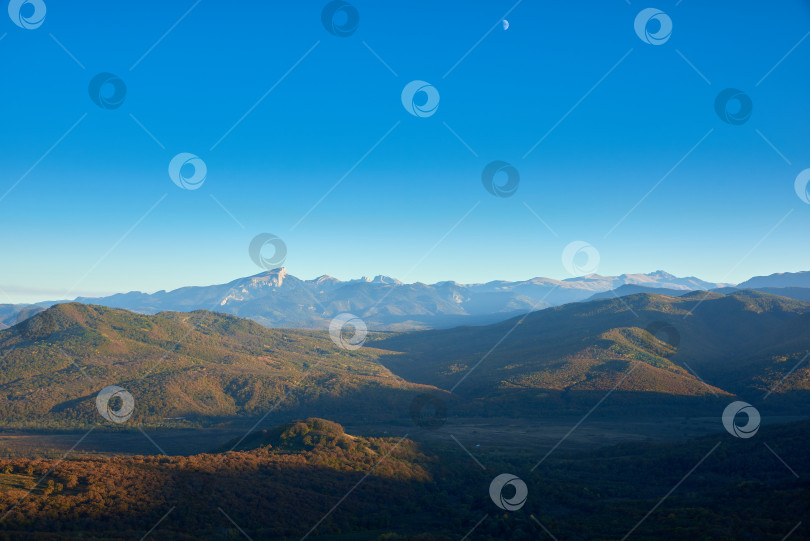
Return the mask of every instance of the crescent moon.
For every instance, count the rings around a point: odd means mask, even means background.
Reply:
[[[503,28],[504,30],[508,30],[509,26],[509,24],[508,20],[504,19],[502,23],[503,24]]]

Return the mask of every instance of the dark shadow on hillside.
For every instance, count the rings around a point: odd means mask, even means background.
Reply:
[[[783,539],[810,511],[806,495],[810,489],[810,449],[806,444],[810,421],[763,427],[752,440],[715,435],[678,443],[627,443],[587,452],[558,451],[536,467],[541,455],[519,451],[476,451],[481,467],[456,445],[429,448],[387,439],[369,454],[368,447],[343,447],[319,440],[303,449],[276,454],[272,447],[243,452],[189,457],[69,460],[58,465],[50,476],[58,485],[50,494],[38,491],[0,523],[0,539],[141,539],[154,525],[153,538],[172,539],[300,539],[325,517],[310,538],[330,540],[459,539],[480,523],[468,540],[533,540],[545,536],[532,515],[559,539],[620,539],[640,522],[633,539]],[[500,511],[489,497],[489,484],[494,476],[506,471],[525,481],[529,494],[524,508],[513,512]],[[21,478],[35,479],[56,461],[0,461],[0,513],[19,497],[7,488]],[[796,530],[798,540],[807,532]],[[400,536],[382,537],[396,531]]]

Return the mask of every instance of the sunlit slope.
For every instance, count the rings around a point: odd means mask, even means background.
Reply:
[[[810,351],[810,304],[782,297],[749,291],[728,295],[700,292],[674,297],[646,293],[552,308],[494,325],[404,334],[382,340],[380,347],[405,352],[385,359],[385,364],[408,380],[456,389],[457,393],[475,396],[509,388],[563,391],[609,391],[624,377],[620,390],[695,396],[745,392],[754,389],[767,390],[785,376],[794,363]],[[807,367],[800,366],[786,381],[785,389],[808,389]]]
[[[142,315],[123,310],[72,303],[57,305],[15,327],[0,332],[0,416],[5,423],[57,423],[67,421],[95,422],[101,419],[95,409],[95,394],[108,385],[122,386],[135,397],[134,422],[158,422],[167,418],[214,419],[262,414],[271,409],[283,411],[317,403],[330,410],[352,409],[363,412],[363,406],[375,405],[379,409],[408,407],[395,403],[398,393],[417,390],[374,361],[380,353],[371,347],[349,352],[336,346],[325,332],[269,330],[250,320],[204,311]]]

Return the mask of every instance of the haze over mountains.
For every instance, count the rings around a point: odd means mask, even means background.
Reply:
[[[664,272],[607,277],[593,275],[565,280],[538,278],[519,282],[497,281],[481,284],[462,284],[450,281],[427,284],[420,283],[406,284],[386,276],[343,281],[325,275],[313,280],[301,280],[287,273],[283,267],[221,285],[183,288],[169,292],[161,291],[150,295],[135,292],[98,299],[76,299],[80,302],[88,302],[146,313],[154,313],[164,310],[186,311],[196,309],[211,309],[249,318],[269,327],[326,328],[333,317],[346,311],[362,317],[370,329],[391,330],[450,327],[462,324],[481,324],[494,322],[519,313],[586,299],[595,292],[608,290],[624,284],[639,284],[683,290],[708,289],[719,286],[692,277],[678,278]]]
[[[683,291],[711,289],[725,285],[707,282],[694,277],[679,278],[663,271],[646,274],[624,274],[620,276],[591,275],[563,280],[538,277],[523,281],[495,281],[482,284],[463,284],[447,281],[430,284],[419,283],[407,284],[386,276],[343,281],[325,275],[312,280],[301,280],[279,268],[223,284],[198,287],[186,287],[153,293],[132,292],[99,298],[76,298],[77,302],[90,303],[151,314],[166,311],[214,310],[252,319],[267,327],[306,328],[327,328],[331,319],[340,313],[349,312],[362,317],[370,329],[385,330],[401,330],[431,328],[446,328],[464,324],[471,325],[491,323],[530,311],[587,299],[595,293],[608,291],[627,284]],[[0,305],[0,321],[9,326],[14,323],[19,306]],[[54,303],[39,303],[39,306],[49,306]]]
[[[451,281],[407,284],[386,276],[344,281],[325,275],[312,280],[302,280],[288,273],[284,267],[217,285],[185,287],[170,291],[159,291],[154,293],[130,292],[98,298],[79,297],[75,301],[125,309],[146,314],[170,311],[212,310],[251,319],[267,327],[325,329],[336,315],[347,312],[362,317],[369,329],[398,331],[489,324],[532,311],[573,302],[618,297],[642,292],[659,293],[675,296],[695,290],[711,290],[728,293],[741,289],[755,289],[800,300],[810,300],[810,272],[776,274],[765,277],[755,277],[737,286],[708,282],[695,277],[678,277],[663,271],[615,276],[590,275],[562,280],[539,277],[523,281],[496,281],[480,284],[463,284]],[[55,302],[45,302],[35,305],[0,305],[0,328],[8,327]]]
[[[754,277],[736,286],[741,289],[757,289],[762,287],[783,288],[793,287],[810,288],[810,271],[792,272],[776,273],[766,276],[762,276]]]

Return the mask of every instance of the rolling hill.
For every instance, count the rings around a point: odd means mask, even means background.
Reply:
[[[139,314],[119,309],[73,303],[57,305],[0,333],[0,415],[7,426],[62,426],[103,422],[94,405],[95,396],[108,385],[118,385],[132,394],[136,406],[130,423],[164,426],[210,424],[222,421],[246,421],[268,413],[325,416],[335,419],[407,419],[414,396],[429,391],[450,404],[451,415],[518,416],[586,411],[609,392],[613,395],[606,406],[653,414],[671,406],[682,412],[707,411],[736,395],[752,400],[773,395],[768,404],[794,411],[809,401],[810,370],[804,361],[810,349],[810,303],[752,291],[730,293],[694,292],[678,297],[646,293],[555,307],[491,325],[405,333],[372,333],[363,347],[353,352],[338,348],[324,331],[272,330],[244,318],[204,311]]]
[[[590,301],[602,299],[608,299],[643,293],[657,294],[671,296],[680,296],[690,291],[666,288],[655,288],[643,285],[633,284],[626,284],[614,289],[597,293],[585,300]]]
[[[269,330],[250,320],[204,311],[142,315],[123,310],[75,303],[57,305],[11,328],[0,332],[0,417],[6,425],[38,424],[56,425],[104,422],[93,404],[98,391],[110,385],[121,386],[134,396],[135,407],[131,422],[153,424],[187,422],[213,422],[218,419],[256,416],[271,411],[327,411],[334,415],[348,411],[371,417],[382,411],[407,411],[409,399],[421,387],[406,383],[374,361],[380,353],[369,347],[352,352],[337,347],[325,332]]]
[[[279,437],[246,450],[217,454],[202,454],[189,456],[71,457],[67,460],[0,460],[0,537],[7,539],[144,539],[235,539],[248,535],[239,527],[234,527],[224,516],[234,516],[257,539],[299,539],[317,526],[316,535],[349,533],[336,539],[373,539],[380,535],[373,532],[385,528],[420,532],[418,515],[424,515],[437,495],[430,489],[437,471],[437,457],[424,454],[412,440],[395,438],[368,438],[345,434],[341,425],[324,419],[311,418],[291,423],[276,432]],[[329,511],[341,497],[351,492],[353,497],[340,506],[340,514]],[[429,528],[443,527],[440,520],[432,520]],[[37,483],[48,472],[48,482]],[[148,529],[160,521],[160,528]],[[24,497],[26,505],[16,505]]]
[[[404,353],[383,357],[380,361],[407,380],[449,389],[472,400],[523,401],[533,406],[543,403],[556,408],[581,398],[592,403],[615,387],[619,396],[612,399],[639,403],[669,396],[727,400],[730,394],[760,398],[771,389],[780,397],[795,391],[806,401],[810,384],[810,370],[800,362],[810,350],[810,304],[763,293],[744,291],[728,295],[699,291],[676,297],[645,293],[552,308],[485,327],[468,327],[397,335],[381,340],[379,347]]]
[[[761,287],[751,290],[778,296],[786,297],[792,299],[806,302],[810,302],[810,288],[804,287]],[[733,287],[727,287],[714,289],[712,291],[724,294],[731,294],[740,291],[745,291],[741,289]]]

